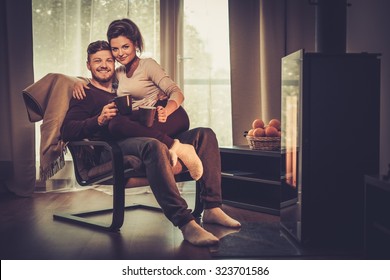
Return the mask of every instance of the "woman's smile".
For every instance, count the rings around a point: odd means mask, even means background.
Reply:
[[[118,36],[120,37],[112,38],[110,41],[111,50],[113,55],[118,62],[124,65],[128,64],[129,63],[133,60],[136,55],[136,48],[134,44],[131,40],[124,36]]]

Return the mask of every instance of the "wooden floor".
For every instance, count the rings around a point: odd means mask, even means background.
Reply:
[[[170,223],[161,212],[140,209],[127,211],[125,215],[125,222],[120,232],[113,233],[91,229],[59,221],[53,220],[53,212],[79,212],[107,207],[111,206],[112,196],[103,192],[92,189],[79,191],[65,192],[35,193],[32,197],[28,198],[17,197],[10,194],[2,194],[0,198],[0,256],[2,260],[12,259],[65,260],[89,259],[93,260],[104,259],[212,259],[208,248],[195,247],[183,240],[181,232]],[[242,222],[261,221],[269,221],[274,222],[279,220],[278,216],[271,215],[230,207],[224,204],[223,208],[228,214]],[[139,203],[156,204],[152,194],[126,195],[127,203]],[[209,226],[209,230],[221,237],[230,233],[226,228],[217,226]],[[192,191],[182,193],[191,207],[193,205],[194,195]],[[99,215],[96,219],[109,221],[109,215]]]

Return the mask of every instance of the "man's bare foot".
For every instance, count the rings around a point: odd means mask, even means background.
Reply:
[[[214,235],[219,239],[221,240],[224,237],[228,235],[240,232],[241,228],[239,227],[230,227],[222,226],[217,224],[207,223],[203,223],[203,228]]]
[[[213,223],[228,227],[236,228],[241,227],[241,224],[236,220],[232,218],[225,213],[224,213],[222,209],[218,207],[214,207],[216,208],[206,209],[204,210],[203,217],[202,219],[204,223]]]
[[[180,228],[182,232],[184,239],[196,246],[211,246],[217,244],[220,240],[215,236],[209,232],[204,229],[193,220],[188,223],[182,227]]]

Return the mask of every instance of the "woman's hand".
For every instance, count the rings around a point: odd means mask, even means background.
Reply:
[[[108,122],[110,120],[116,116],[118,111],[116,107],[115,102],[111,102],[103,107],[101,114],[98,117],[98,124],[101,126],[106,125]]]
[[[158,121],[162,123],[165,123],[167,121],[168,115],[166,108],[162,106],[157,106],[157,113]]]
[[[162,106],[157,106],[157,110],[158,120],[159,122],[164,123],[166,122],[169,115],[171,114],[179,107],[175,100],[170,100],[166,103],[168,104],[164,107]]]
[[[75,83],[72,94],[73,96],[73,98],[80,100],[84,99],[86,96],[84,89],[89,89],[89,87],[83,82],[79,81]]]

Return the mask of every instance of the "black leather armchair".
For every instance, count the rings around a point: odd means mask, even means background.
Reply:
[[[113,188],[113,207],[109,209],[104,209],[78,213],[54,213],[54,219],[60,220],[112,231],[118,231],[123,224],[126,209],[137,208],[162,209],[144,205],[135,205],[125,206],[125,187],[136,187],[149,185],[140,159],[134,156],[123,156],[121,150],[115,142],[93,141],[74,141],[66,144],[73,158],[74,170],[78,184],[82,186],[111,184]],[[62,149],[63,143],[60,139],[60,128],[68,107],[69,101],[72,97],[73,85],[78,78],[56,73],[50,73],[22,91],[23,99],[27,109],[28,117],[31,122],[37,122],[43,120],[41,127],[41,166],[45,162],[43,173],[45,177],[59,166],[63,164]],[[103,164],[99,164],[94,160],[96,149],[104,147],[111,152],[112,160]],[[112,221],[108,224],[99,223],[87,217],[91,215],[112,211]],[[199,183],[196,182],[196,196],[193,214],[196,218],[200,217],[203,207],[200,201],[200,192]],[[188,171],[182,172],[182,168],[178,167],[174,171],[177,182],[192,181]],[[54,159],[54,169],[50,168],[52,164]],[[49,172],[45,169],[49,164]],[[61,159],[58,164],[56,157]]]
[[[118,231],[123,224],[125,211],[131,209],[137,209],[142,208],[160,211],[162,209],[152,206],[137,204],[125,206],[125,189],[149,185],[143,169],[141,160],[138,157],[130,155],[123,156],[119,147],[115,142],[93,141],[83,141],[75,141],[67,143],[67,147],[72,155],[76,180],[80,186],[99,185],[112,185],[113,189],[113,207],[109,209],[102,209],[79,213],[57,213],[53,215],[54,219],[70,222],[110,231]],[[94,150],[98,147],[103,147],[109,150],[112,156],[112,160],[102,164],[95,164],[93,159],[94,157]],[[174,170],[176,182],[193,181],[188,171],[182,171],[182,166],[178,165]],[[200,201],[200,192],[199,183],[196,181],[196,193],[195,204],[193,214],[196,218],[200,217],[203,207]],[[98,222],[94,219],[87,218],[88,216],[108,212],[112,212],[112,218],[111,223],[105,224]]]

